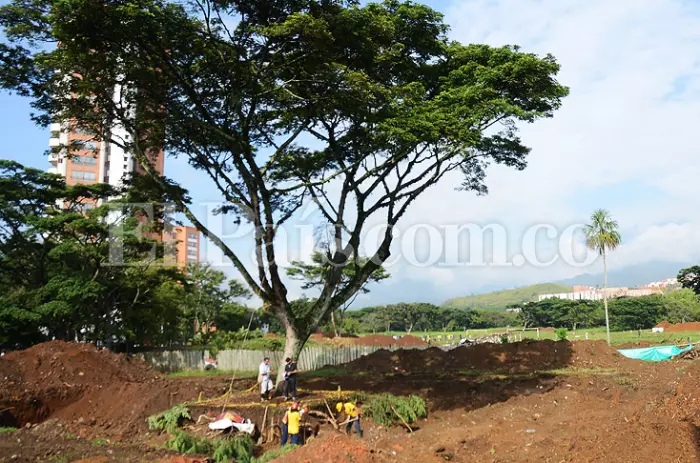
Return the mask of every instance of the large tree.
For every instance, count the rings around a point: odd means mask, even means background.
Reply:
[[[653,327],[667,316],[663,295],[656,294],[651,295],[638,297],[621,297],[611,300],[610,305],[610,309],[612,316],[612,325],[617,330],[631,330],[648,329]]]
[[[681,288],[673,290],[664,294],[663,301],[668,317],[668,321],[672,323],[683,323],[700,320],[700,297],[695,292],[688,288]]]
[[[396,0],[365,4],[352,0],[185,0],[177,3],[164,0],[15,0],[0,10],[0,24],[10,42],[0,45],[0,85],[33,98],[38,122],[77,120],[97,133],[96,137],[122,146],[148,167],[148,155],[163,148],[172,155],[185,157],[193,167],[207,173],[225,201],[218,210],[254,226],[255,259],[250,266],[191,212],[188,193],[150,168],[146,169],[171,196],[190,221],[230,259],[250,288],[286,327],[286,356],[296,356],[318,323],[351,298],[390,255],[395,226],[415,199],[450,173],[461,174],[460,189],[486,194],[485,173],[490,162],[525,169],[528,151],[517,135],[517,125],[552,116],[569,90],[554,79],[560,67],[551,55],[540,57],[511,46],[462,45],[447,38],[442,15],[425,6]],[[325,276],[310,315],[296,316],[290,303],[279,262],[278,231],[306,201],[313,201],[332,231],[330,254],[333,267]],[[378,223],[387,225],[364,263],[358,256],[368,226]],[[354,266],[353,278],[343,285],[344,266]]]
[[[603,258],[604,274],[603,297],[605,316],[607,341],[610,345],[610,325],[608,309],[607,286],[607,257],[608,251],[613,250],[620,244],[621,238],[617,221],[613,220],[609,212],[603,209],[597,209],[591,216],[590,223],[586,225],[585,231],[587,244],[589,248],[597,252]]]
[[[105,220],[112,210],[113,203],[107,203],[86,212],[84,205],[118,195],[125,195],[125,201],[133,197],[130,190],[116,190],[106,185],[85,185],[67,186],[63,177],[22,166],[12,161],[0,161],[0,345],[25,346],[47,339],[82,340],[91,341],[116,339],[130,344],[150,342],[163,343],[174,341],[179,337],[180,313],[177,301],[183,299],[182,274],[175,268],[156,265],[163,256],[163,248],[150,239],[140,239],[131,233],[143,225],[134,215],[143,211],[120,204],[123,213],[119,219]],[[108,265],[116,244],[126,265]],[[155,248],[155,257],[150,251]]]
[[[700,266],[691,266],[693,267],[686,268],[679,271],[677,278],[682,287],[693,290],[696,294],[700,295]]]

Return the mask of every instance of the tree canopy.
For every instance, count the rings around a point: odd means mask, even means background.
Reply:
[[[394,0],[365,4],[350,0],[187,0],[175,3],[163,0],[89,1],[15,0],[0,9],[0,25],[9,41],[0,45],[0,86],[32,98],[38,123],[76,120],[96,133],[96,138],[110,141],[132,153],[197,228],[227,255],[250,288],[287,329],[288,354],[296,354],[320,320],[352,298],[390,255],[395,226],[416,198],[451,173],[460,174],[459,189],[486,194],[486,167],[494,162],[523,170],[529,150],[518,137],[518,124],[552,116],[569,90],[555,80],[560,67],[553,57],[522,52],[517,46],[464,45],[448,39],[442,15],[426,6]],[[314,203],[333,232],[329,252],[332,263],[311,311],[298,318],[289,300],[278,260],[278,231],[308,200]],[[189,193],[148,167],[149,154],[162,148],[207,174],[225,200],[218,211],[254,225],[255,262],[249,265],[192,213]],[[369,225],[378,222],[387,225],[365,260],[359,258],[360,246]],[[345,266],[353,266],[352,276],[344,282]]]
[[[41,341],[55,339],[111,343],[119,347],[182,344],[208,340],[197,333],[207,334],[212,323],[223,329],[234,331],[249,325],[253,317],[259,327],[259,313],[238,303],[249,296],[249,291],[237,280],[228,280],[223,273],[206,266],[191,266],[186,272],[168,263],[165,255],[168,244],[153,238],[166,224],[163,217],[151,228],[139,218],[141,202],[153,202],[146,179],[135,177],[123,188],[116,189],[106,185],[67,185],[63,177],[22,166],[15,162],[0,160],[0,348],[25,347]],[[102,204],[88,211],[83,206],[98,200]],[[121,261],[113,262],[115,245]],[[132,233],[138,229],[147,232],[142,236]],[[115,206],[120,212],[118,220],[113,214]]]
[[[680,270],[677,278],[679,282],[683,288],[687,288],[693,290],[696,294],[700,295],[700,266],[695,266]]]
[[[603,209],[598,209],[591,215],[591,223],[586,225],[585,231],[587,244],[589,248],[596,251],[602,256],[609,250],[615,249],[621,242],[621,237],[618,229],[619,227],[617,221],[613,220],[609,212]]]
[[[184,276],[178,269],[156,265],[163,257],[164,247],[149,238],[140,239],[130,232],[142,226],[131,206],[119,204],[123,213],[118,220],[105,221],[112,208],[109,202],[86,212],[82,206],[89,202],[123,194],[125,199],[130,197],[129,191],[118,191],[106,185],[86,185],[66,186],[64,179],[59,176],[23,167],[16,162],[0,161],[0,328],[0,345],[23,346],[46,339],[120,340],[132,344],[136,342],[170,342],[179,337],[180,321],[177,302],[183,295],[181,284]],[[115,244],[119,245],[124,265],[110,265],[110,251]],[[155,247],[155,256],[150,252]]]

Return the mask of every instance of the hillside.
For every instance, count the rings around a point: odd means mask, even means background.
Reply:
[[[542,294],[571,292],[573,287],[559,284],[544,283],[506,290],[497,291],[483,294],[472,295],[450,299],[443,303],[444,306],[473,309],[504,310],[510,305],[535,300],[536,296]]]
[[[609,271],[608,276],[608,286],[618,286],[633,287],[646,285],[651,282],[675,277],[681,269],[695,265],[692,261],[686,262],[655,261],[634,265],[619,269]],[[553,282],[557,284],[593,286],[602,285],[603,279],[603,274],[599,273],[595,274],[585,273],[569,279]]]

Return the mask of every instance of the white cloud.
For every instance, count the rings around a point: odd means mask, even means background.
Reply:
[[[595,207],[609,208],[622,227],[624,243],[615,253],[611,265],[616,268],[652,260],[700,260],[700,221],[695,217],[700,190],[700,159],[697,152],[696,127],[700,112],[700,10],[692,1],[666,0],[611,1],[607,0],[457,0],[445,11],[445,21],[452,26],[451,37],[463,43],[485,43],[495,46],[519,44],[525,52],[552,53],[563,67],[558,79],[572,90],[555,117],[522,128],[522,139],[532,150],[527,170],[519,172],[500,166],[491,167],[487,181],[491,193],[483,198],[454,190],[458,177],[447,178],[417,200],[399,225],[403,230],[414,224],[442,225],[498,222],[507,228],[509,251],[519,253],[518,244],[529,225],[546,222],[561,228],[586,220]],[[549,267],[498,267],[472,268],[412,267],[402,260],[388,268],[393,278],[375,286],[370,294],[358,296],[358,305],[407,299],[442,300],[490,286],[504,287],[567,278],[583,272],[599,272],[600,261],[585,270],[561,262]],[[292,241],[285,248],[297,258],[308,258],[313,244],[309,237]],[[290,294],[300,295],[298,285],[290,284]]]
[[[696,59],[700,38],[700,9],[691,3],[678,0],[645,0],[630,2],[555,0],[472,0],[455,2],[445,11],[452,38],[464,43],[485,43],[495,46],[518,43],[525,52],[552,53],[563,67],[558,79],[572,90],[553,119],[522,128],[523,141],[533,149],[528,168],[522,173],[499,167],[491,168],[487,183],[491,193],[484,198],[453,190],[459,179],[447,179],[418,199],[400,226],[418,223],[442,224],[471,222],[485,225],[494,219],[508,228],[509,241],[518,241],[527,226],[537,223],[552,223],[559,227],[586,220],[594,208],[616,205],[612,212],[627,236],[624,243],[615,253],[614,268],[654,260],[700,260],[700,222],[695,218],[700,190],[700,159],[697,154],[696,125],[700,115],[700,60]],[[560,263],[550,267],[440,269],[439,274],[429,267],[392,271],[408,283],[427,279],[445,297],[469,292],[483,286],[496,285],[508,286],[570,277],[580,273],[599,271],[600,261],[585,270]],[[654,197],[646,202],[635,199],[649,188],[654,188]],[[594,198],[601,203],[587,206],[587,198]],[[599,196],[608,189],[616,193],[611,197]]]

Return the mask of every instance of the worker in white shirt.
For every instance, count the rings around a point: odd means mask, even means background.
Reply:
[[[260,365],[259,368],[259,372],[258,381],[260,385],[261,397],[261,401],[270,400],[272,395],[273,386],[272,381],[270,377],[270,367],[269,362],[270,360],[267,356]]]

